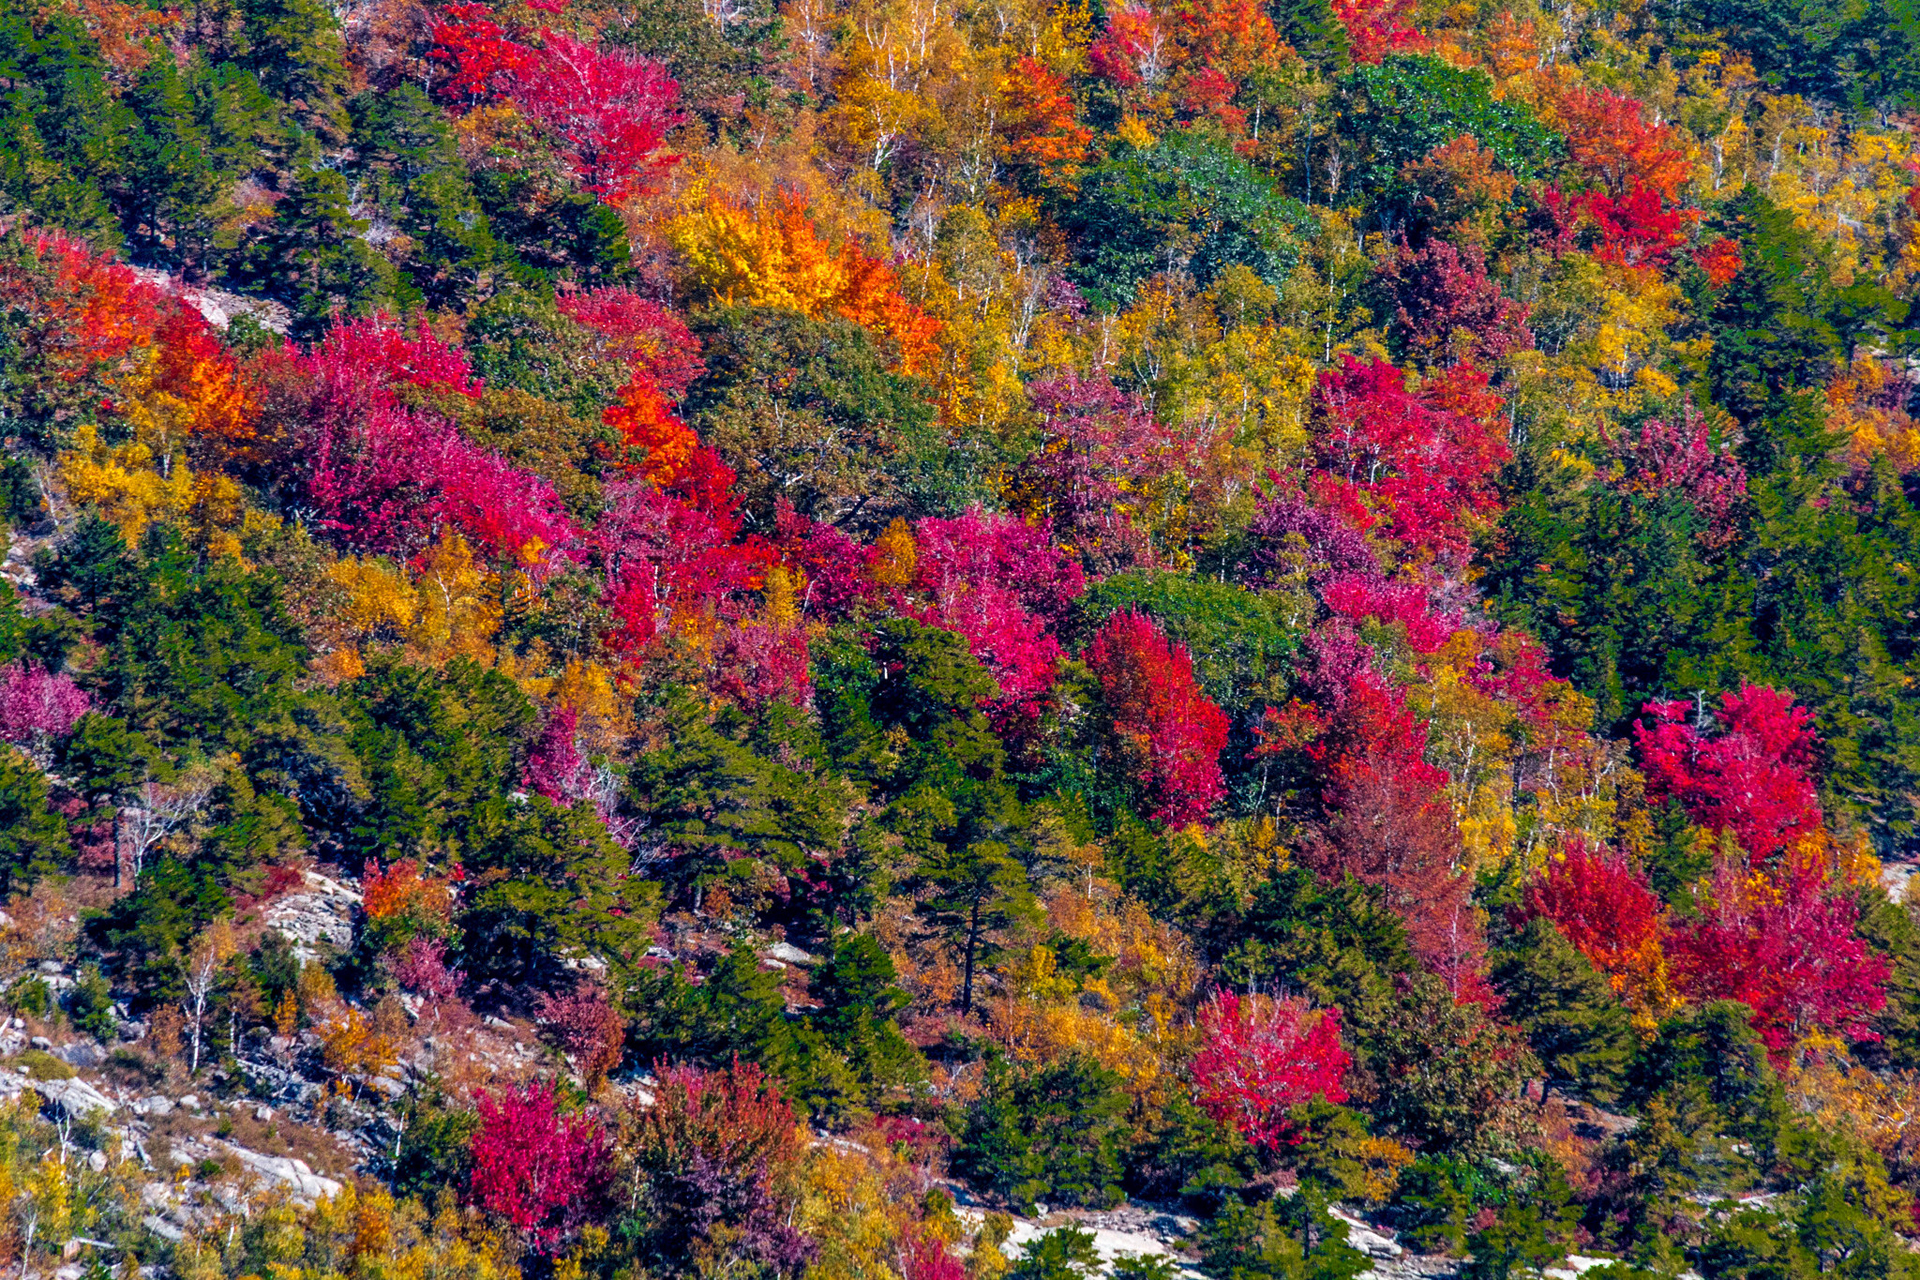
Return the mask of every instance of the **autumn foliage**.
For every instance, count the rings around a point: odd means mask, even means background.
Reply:
[[[1190,1065],[1199,1103],[1215,1120],[1232,1126],[1256,1146],[1272,1149],[1299,1140],[1287,1114],[1292,1108],[1316,1098],[1338,1104],[1348,1098],[1342,1081],[1351,1060],[1341,1045],[1339,1010],[1314,1010],[1297,998],[1242,997],[1225,991],[1216,993],[1202,1009],[1195,1025],[1202,1042]]]
[[[1229,730],[1226,717],[1197,685],[1188,649],[1169,640],[1146,615],[1131,610],[1115,614],[1095,637],[1085,658],[1100,682],[1118,747],[1126,752],[1136,779],[1146,792],[1153,818],[1172,827],[1202,820],[1224,789],[1219,759]]]

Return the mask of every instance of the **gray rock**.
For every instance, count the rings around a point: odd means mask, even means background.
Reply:
[[[338,1195],[343,1188],[339,1182],[314,1173],[305,1162],[297,1159],[270,1156],[228,1143],[222,1143],[244,1166],[263,1177],[287,1186],[297,1202],[309,1205],[320,1199]]]
[[[118,1104],[101,1093],[85,1081],[74,1078],[60,1081],[28,1081],[29,1087],[75,1119],[81,1119],[95,1115],[109,1115],[118,1108]]]
[[[816,959],[812,954],[791,944],[781,941],[766,948],[760,953],[763,958],[786,964],[802,966],[812,965]]]

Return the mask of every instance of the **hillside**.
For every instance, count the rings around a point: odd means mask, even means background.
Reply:
[[[0,1261],[24,1280],[1171,1280],[1910,1277],[1920,1265],[1920,929],[1903,893],[1920,853],[1920,15],[1911,1],[1577,0],[459,0],[21,0],[0,25]]]

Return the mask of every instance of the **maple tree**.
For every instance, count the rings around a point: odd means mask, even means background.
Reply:
[[[35,759],[46,762],[52,740],[66,735],[91,708],[91,700],[67,675],[51,673],[30,659],[19,659],[0,668],[0,740],[25,748]]]
[[[1809,709],[1795,705],[1791,695],[1772,688],[1743,684],[1739,691],[1723,694],[1712,716],[1719,733],[1708,737],[1685,702],[1651,702],[1642,707],[1646,718],[1633,726],[1651,798],[1679,801],[1691,820],[1713,832],[1730,832],[1755,867],[1766,864],[1820,831],[1823,819],[1813,772],[1819,746]]]
[[[477,1093],[475,1103],[481,1124],[472,1141],[471,1189],[474,1201],[518,1229],[537,1250],[550,1251],[561,1245],[591,1214],[609,1184],[609,1137],[603,1128],[589,1116],[563,1114],[551,1084],[537,1083]]]
[[[1856,934],[1859,907],[1845,895],[1829,891],[1821,861],[1798,861],[1770,875],[1756,872],[1735,860],[1720,863],[1699,917],[1674,929],[1669,948],[1677,981],[1694,999],[1735,999],[1752,1009],[1752,1025],[1778,1061],[1801,1039],[1822,1032],[1859,1040],[1875,1038],[1869,1018],[1885,1006],[1888,959],[1873,952]]]
[[[974,654],[999,682],[1003,697],[1019,702],[1046,692],[1063,651],[1051,630],[1063,622],[1068,605],[1083,591],[1084,577],[1079,565],[1055,548],[1045,525],[1031,525],[1014,515],[988,515],[976,507],[954,519],[926,518],[914,526],[916,588],[928,596],[928,605],[912,612],[920,621],[965,635]]]
[[[439,90],[444,97],[481,103],[505,98],[552,137],[582,187],[612,204],[646,190],[658,173],[680,159],[661,149],[668,133],[684,119],[677,109],[679,86],[657,61],[621,51],[601,51],[559,30],[542,29],[531,46],[511,37],[484,6],[467,3],[449,6],[434,27],[435,48],[428,55],[451,69]]]
[[[1377,507],[1386,526],[1411,552],[1452,558],[1466,553],[1466,523],[1498,509],[1493,474],[1507,455],[1506,443],[1488,417],[1487,376],[1463,363],[1432,379],[1418,394],[1408,388],[1404,372],[1381,360],[1363,364],[1345,355],[1342,368],[1324,371],[1314,394],[1324,422],[1319,435],[1316,460],[1334,482]]]
[[[1086,661],[1099,679],[1117,743],[1126,752],[1156,821],[1175,827],[1202,820],[1225,789],[1218,757],[1227,740],[1228,719],[1195,682],[1191,656],[1184,645],[1170,642],[1149,617],[1132,609],[1111,616],[1087,648]]]
[[[1218,1122],[1230,1125],[1255,1146],[1271,1150],[1300,1141],[1301,1135],[1289,1114],[1295,1107],[1318,1098],[1336,1104],[1348,1100],[1342,1080],[1352,1060],[1341,1045],[1341,1017],[1338,1009],[1315,1010],[1299,998],[1246,997],[1224,991],[1215,993],[1201,1009],[1195,1023],[1202,1042],[1190,1065],[1199,1105]]]

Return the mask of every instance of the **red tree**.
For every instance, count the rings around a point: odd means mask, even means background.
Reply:
[[[1197,1023],[1203,1045],[1190,1064],[1200,1106],[1219,1123],[1231,1125],[1253,1144],[1270,1150],[1299,1140],[1287,1116],[1291,1109],[1318,1096],[1337,1105],[1348,1098],[1342,1079],[1351,1061],[1340,1042],[1340,1014],[1337,1008],[1316,1012],[1303,1000],[1253,997],[1246,1000],[1225,991],[1218,993],[1201,1009]]]
[[[1424,359],[1448,362],[1494,360],[1533,346],[1533,336],[1527,325],[1528,307],[1507,298],[1487,272],[1483,250],[1471,243],[1460,249],[1440,238],[1431,238],[1416,252],[1403,243],[1382,270],[1383,278],[1393,286],[1398,304],[1395,318],[1410,348]]]
[[[577,1069],[590,1081],[597,1081],[619,1065],[624,1052],[626,1024],[601,987],[594,983],[584,982],[566,994],[543,993],[536,1005],[535,1015],[543,1030],[562,1051],[573,1056]]]
[[[1129,514],[1143,493],[1182,468],[1186,447],[1165,427],[1156,421],[1142,400],[1118,388],[1104,376],[1086,380],[1072,376],[1036,382],[1029,391],[1043,422],[1044,440],[1017,468],[1013,486],[1021,507],[1031,516],[1050,521],[1053,534],[1063,546],[1103,572],[1125,567],[1147,554],[1146,538]]]
[[[907,610],[922,622],[965,635],[975,656],[998,679],[1005,699],[1026,702],[1047,691],[1063,651],[1051,631],[1084,589],[1084,572],[1052,543],[1045,521],[1033,526],[1010,514],[987,514],[976,506],[954,519],[926,518],[915,524],[916,588],[928,598],[925,607]]]
[[[1549,919],[1595,967],[1611,975],[1633,972],[1662,941],[1664,906],[1644,875],[1616,852],[1575,843],[1560,856],[1549,860],[1541,874],[1528,887],[1528,909]]]
[[[1147,616],[1130,609],[1112,616],[1087,649],[1086,660],[1100,681],[1118,745],[1133,759],[1137,779],[1148,795],[1153,819],[1173,827],[1200,821],[1225,791],[1219,756],[1227,741],[1227,717],[1197,685],[1187,647],[1170,642]]]
[[[1613,197],[1625,196],[1634,188],[1644,189],[1665,203],[1678,204],[1681,187],[1692,174],[1685,152],[1671,128],[1647,120],[1640,101],[1607,89],[1571,88],[1563,92],[1555,105],[1572,164],[1589,179],[1599,182]]]
[[[484,5],[465,3],[450,5],[434,28],[435,46],[428,55],[449,72],[438,88],[442,96],[457,102],[484,103],[505,98],[550,135],[585,188],[613,204],[646,188],[653,175],[679,159],[661,151],[666,135],[684,119],[677,109],[678,85],[658,62],[618,51],[601,52],[560,31],[542,30],[537,46],[529,45],[498,24]]]
[[[1486,377],[1463,363],[1430,380],[1418,396],[1408,389],[1404,372],[1380,360],[1365,365],[1346,355],[1342,369],[1323,371],[1315,396],[1322,423],[1316,461],[1331,482],[1363,495],[1384,514],[1394,537],[1416,555],[1462,558],[1470,551],[1465,524],[1469,517],[1484,517],[1498,510],[1493,478],[1508,452],[1495,416],[1490,411],[1499,401],[1486,390]]]
[[[1863,1041],[1877,1038],[1867,1021],[1887,1003],[1884,985],[1891,968],[1885,958],[1870,951],[1855,933],[1859,911],[1853,899],[1828,892],[1823,866],[1794,861],[1770,876],[1757,875],[1741,864],[1722,862],[1700,917],[1675,931],[1669,948],[1678,985],[1693,999],[1732,999],[1753,1009],[1752,1024],[1778,1060],[1805,1035],[1819,1030]]]
[[[550,1252],[589,1218],[606,1189],[609,1171],[609,1141],[598,1123],[586,1116],[560,1114],[552,1086],[539,1082],[493,1094],[481,1090],[475,1097],[481,1124],[473,1139],[471,1187],[475,1201],[525,1233],[536,1249]]]
[[[1737,536],[1736,513],[1747,492],[1747,472],[1730,443],[1714,446],[1704,417],[1688,403],[1678,423],[1655,419],[1645,422],[1637,436],[1621,443],[1618,450],[1627,470],[1622,486],[1650,493],[1677,491],[1699,514],[1706,526],[1700,540],[1712,550],[1727,547]]]
[[[1653,719],[1633,726],[1651,800],[1678,799],[1693,822],[1716,833],[1730,831],[1755,866],[1778,857],[1796,842],[1819,832],[1823,820],[1812,773],[1819,745],[1808,709],[1793,705],[1792,694],[1770,688],[1743,684],[1739,692],[1724,694],[1714,716],[1720,732],[1710,738],[1688,718],[1692,708],[1686,702],[1649,702],[1642,711]]]
[[[1413,0],[1334,0],[1334,13],[1347,31],[1351,56],[1356,63],[1378,64],[1387,53],[1417,49],[1423,47],[1424,39],[1409,23],[1414,5]]]
[[[0,740],[28,749],[29,753],[44,763],[51,740],[65,735],[90,708],[90,699],[64,674],[55,675],[31,660],[21,659],[0,668]]]

